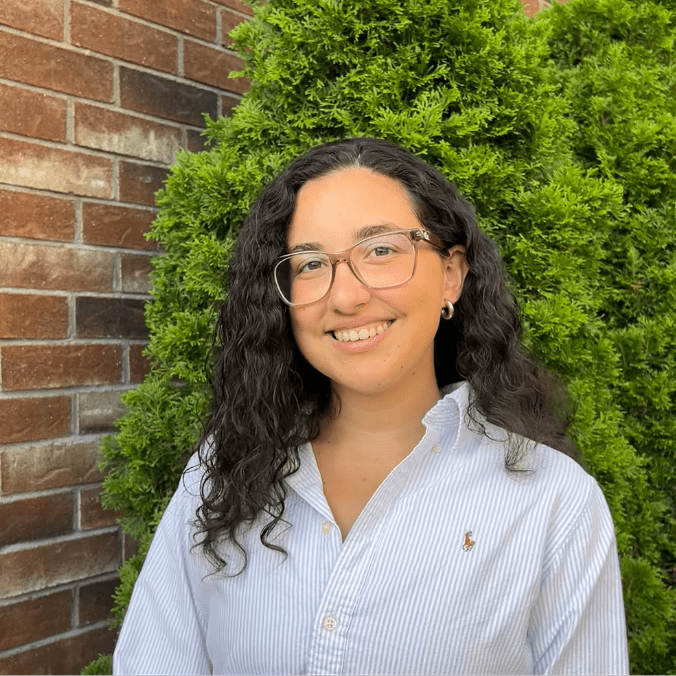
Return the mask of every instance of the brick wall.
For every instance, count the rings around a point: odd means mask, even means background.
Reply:
[[[155,214],[154,197],[178,148],[201,149],[202,114],[228,114],[247,84],[227,75],[241,64],[229,50],[227,32],[251,12],[237,0],[0,0],[0,673],[76,673],[98,654],[112,650],[114,635],[107,629],[111,595],[117,581],[117,567],[134,546],[124,540],[111,513],[102,510],[98,499],[101,477],[96,468],[99,442],[121,412],[119,395],[141,381],[147,367],[141,350],[148,339],[143,319],[151,257],[158,252],[157,244],[143,237]]]

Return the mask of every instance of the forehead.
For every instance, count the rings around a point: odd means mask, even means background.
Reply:
[[[363,168],[348,168],[308,182],[299,190],[295,208],[287,234],[287,246],[292,247],[307,243],[317,244],[319,248],[329,251],[343,250],[356,241],[359,231],[369,226],[385,225],[394,229],[408,229],[421,227],[409,195],[402,184],[393,179]]]

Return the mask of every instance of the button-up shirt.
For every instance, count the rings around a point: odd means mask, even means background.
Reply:
[[[424,417],[425,434],[417,446],[384,480],[343,540],[323,493],[322,481],[309,443],[300,448],[300,469],[285,480],[289,490],[283,524],[275,528],[273,541],[287,550],[286,556],[260,544],[260,523],[240,537],[248,553],[248,566],[240,575],[227,577],[241,568],[242,559],[231,545],[224,545],[226,572],[214,573],[199,547],[194,547],[192,522],[199,502],[200,467],[194,457],[163,517],[134,590],[113,660],[114,673],[235,674],[430,674],[629,673],[621,584],[613,526],[604,496],[595,481],[571,459],[543,445],[535,446],[522,462],[521,473],[504,470],[505,432],[487,425],[488,436],[467,423],[468,389],[466,383],[445,396]]]

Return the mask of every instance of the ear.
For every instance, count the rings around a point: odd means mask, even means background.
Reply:
[[[469,270],[465,257],[465,249],[462,245],[457,245],[448,250],[450,257],[445,260],[445,267],[444,298],[455,304],[461,296],[462,289],[466,275]]]

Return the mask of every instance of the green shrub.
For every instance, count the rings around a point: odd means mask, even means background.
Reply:
[[[112,665],[111,656],[100,654],[97,659],[88,664],[81,672],[82,676],[92,676],[112,674]]]
[[[332,139],[361,135],[384,137],[413,150],[450,177],[476,208],[483,228],[499,242],[524,321],[526,344],[568,384],[575,408],[571,432],[607,496],[616,526],[624,580],[633,671],[664,674],[675,669],[676,599],[667,576],[674,563],[674,405],[675,208],[673,18],[667,6],[621,0],[578,0],[542,13],[535,21],[525,18],[520,0],[269,0],[232,33],[252,86],[230,118],[207,122],[211,149],[198,155],[181,153],[158,199],[161,210],[151,232],[167,252],[154,261],[152,301],[147,307],[152,370],[141,386],[123,397],[129,412],[119,421],[119,434],[104,439],[105,506],[125,509],[124,530],[142,539],[141,552],[123,567],[116,602],[120,620],[154,529],[209,410],[208,374],[215,309],[228,287],[224,272],[243,218],[259,190],[290,160],[310,147]]]
[[[617,375],[608,388],[619,414],[622,437],[634,448],[648,477],[650,492],[626,501],[624,510],[632,519],[618,526],[625,543],[622,553],[628,624],[634,668],[646,673],[673,673],[676,666],[676,607],[674,591],[676,554],[676,505],[673,498],[676,481],[676,85],[675,14],[659,4],[621,0],[579,0],[564,8],[558,6],[543,19],[551,26],[550,43],[558,81],[571,106],[571,115],[578,125],[572,146],[583,168],[622,187],[622,208],[614,221],[601,278],[603,282],[601,314],[605,335],[617,357]]]

